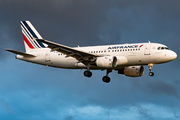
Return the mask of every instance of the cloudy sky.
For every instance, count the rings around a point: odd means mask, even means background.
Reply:
[[[105,71],[93,71],[93,76],[89,79],[83,76],[83,70],[68,70],[48,67],[29,63],[15,59],[15,55],[3,50],[9,48],[21,51],[25,51],[19,21],[24,20],[29,20],[39,32],[43,38],[59,43],[70,46],[102,45],[115,44],[147,42],[148,41],[165,44],[179,55],[180,53],[180,2],[179,0],[0,0],[0,120],[19,120],[81,120],[110,120],[170,120],[180,120],[180,80],[179,76],[180,70],[180,61],[179,57],[174,61],[167,63],[153,66],[154,77],[149,77],[148,73],[149,71],[147,66],[145,66],[145,75],[139,78],[132,78],[119,75],[114,71],[108,75],[113,79],[109,84],[103,83],[101,77],[105,75]]]

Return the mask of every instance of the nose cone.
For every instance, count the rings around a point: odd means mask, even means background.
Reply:
[[[173,60],[177,58],[177,54],[176,53],[172,51],[170,55],[170,58]]]

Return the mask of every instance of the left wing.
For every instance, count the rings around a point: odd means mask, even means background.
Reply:
[[[95,58],[99,56],[96,54],[94,54],[83,51],[73,48],[67,46],[52,42],[47,40],[41,39],[36,39],[36,40],[46,44],[48,45],[48,49],[49,48],[53,51],[57,51],[67,55],[66,57],[70,57],[69,56],[74,58],[78,60],[84,62],[82,61],[86,62],[84,61],[89,61],[89,62],[93,60]]]

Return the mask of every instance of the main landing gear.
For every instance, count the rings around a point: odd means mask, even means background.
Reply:
[[[93,76],[92,75],[92,71],[91,73],[90,69],[89,65],[90,66],[88,63],[87,68],[87,69],[88,70],[84,71],[84,76],[89,77]]]
[[[84,71],[84,76],[89,77],[93,76],[92,75],[92,72],[88,70]]]
[[[109,83],[110,81],[110,77],[108,75],[111,71],[112,73],[112,69],[107,69],[107,71],[106,76],[105,76],[102,78],[103,82]]]
[[[154,73],[152,71],[153,64],[148,64],[149,69],[150,73],[149,71],[149,76],[152,76],[150,77],[154,76]]]
[[[105,75],[102,79],[103,82],[108,83],[109,83],[111,79],[110,78],[108,75],[111,71],[112,73],[112,69],[107,69],[106,77]],[[85,72],[84,70],[84,76],[89,77],[93,76],[92,75],[92,72],[90,70],[86,70]]]

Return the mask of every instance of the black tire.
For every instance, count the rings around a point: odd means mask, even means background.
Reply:
[[[84,71],[84,76],[89,77],[93,76],[92,75],[92,72],[90,71]]]
[[[103,82],[108,83],[110,82],[110,77],[106,76],[105,76],[102,78]]]
[[[154,75],[154,73],[153,72],[149,72],[149,76],[153,77]]]

